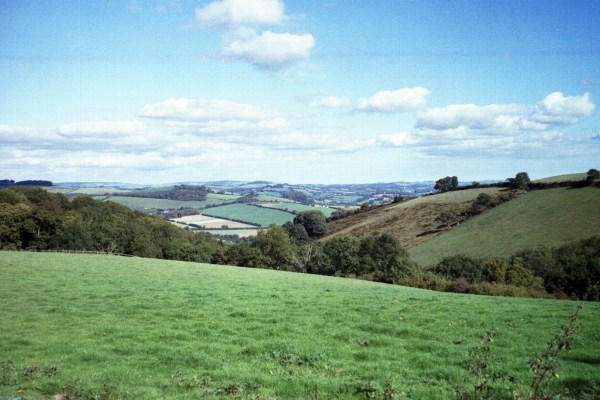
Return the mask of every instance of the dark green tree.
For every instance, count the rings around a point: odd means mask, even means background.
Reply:
[[[586,182],[590,183],[590,184],[596,180],[600,179],[600,171],[599,171],[596,169],[590,169],[587,173],[586,178]]]
[[[298,213],[293,220],[293,224],[299,224],[303,226],[306,232],[311,239],[319,238],[327,234],[328,229],[325,216],[321,211],[315,210],[310,210]]]
[[[367,237],[361,240],[359,252],[360,259],[359,274],[372,275],[373,279],[377,281],[389,283],[398,283],[401,278],[412,276],[416,273],[417,267],[410,259],[407,253],[392,236],[386,233],[376,235]]]
[[[437,180],[435,185],[434,188],[436,190],[443,193],[444,192],[455,190],[458,188],[458,178],[455,176],[449,177],[451,176],[446,176],[448,177],[442,178]]]
[[[268,229],[259,231],[253,246],[258,249],[262,257],[260,261],[261,267],[271,269],[278,269],[282,270],[287,269],[293,259],[294,251],[293,245],[285,230],[279,226],[272,225]]]
[[[360,246],[360,242],[356,237],[348,235],[344,235],[340,236],[337,236],[324,243],[323,251],[332,270],[336,273],[346,276],[352,274],[356,274],[359,272],[360,260],[359,254]]]
[[[525,190],[525,191],[529,189],[530,179],[527,172],[518,172],[512,182],[511,187],[521,190]]]

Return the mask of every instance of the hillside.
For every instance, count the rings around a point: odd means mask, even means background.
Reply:
[[[398,240],[403,247],[409,248],[421,243],[442,232],[445,228],[436,220],[442,212],[460,212],[468,208],[474,199],[481,193],[493,195],[500,192],[501,188],[479,188],[449,192],[412,199],[405,202],[378,207],[367,212],[347,217],[328,224],[330,234],[323,240],[340,235],[349,234],[362,238],[378,233],[388,233]]]
[[[202,398],[213,399],[354,399],[377,398],[452,399],[455,385],[462,383],[464,361],[485,332],[492,329],[498,334],[492,345],[491,369],[509,371],[518,389],[526,391],[531,379],[526,362],[546,348],[546,344],[577,306],[570,301],[487,297],[442,293],[355,280],[274,271],[136,258],[16,252],[0,252],[0,398],[93,398],[154,399]],[[582,328],[576,335],[573,351],[560,355],[560,378],[551,385],[556,390],[569,390],[574,399],[586,389],[597,395],[600,382],[597,369],[600,351],[596,340],[600,322],[600,303],[586,303],[580,314]]]
[[[600,234],[600,191],[596,188],[582,188],[576,189],[558,188],[529,192],[473,218],[445,233],[408,249],[412,259],[423,265],[433,264],[445,256],[462,253],[475,257],[509,256],[517,251],[542,245],[549,246],[561,245],[567,242]]]

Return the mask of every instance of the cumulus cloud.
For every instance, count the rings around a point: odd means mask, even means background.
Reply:
[[[286,128],[289,124],[287,120],[279,115],[274,109],[225,100],[196,100],[184,98],[170,98],[161,102],[144,106],[139,111],[139,115],[143,117],[162,120],[171,123],[171,126],[178,127],[187,133],[229,133],[238,131],[275,130]]]
[[[197,22],[203,27],[228,26],[249,26],[269,24],[281,24],[286,18],[284,11],[284,6],[282,2],[278,0],[218,0],[210,3],[201,8],[196,8],[195,13]]]
[[[430,90],[423,87],[414,87],[410,88],[403,88],[395,90],[386,90],[380,91],[367,98],[363,98],[359,99],[357,108],[362,111],[371,112],[382,112],[386,113],[406,111],[422,108],[426,105]]]
[[[328,96],[318,99],[314,99],[309,102],[309,106],[317,108],[319,107],[326,108],[345,108],[350,107],[352,103],[350,99],[346,97]]]
[[[547,96],[533,108],[532,117],[534,121],[550,125],[555,124],[562,125],[575,123],[581,117],[592,115],[595,109],[595,105],[591,99],[590,94],[586,93],[580,96],[565,96],[560,92],[553,92]]]
[[[594,112],[595,106],[588,92],[580,96],[565,96],[560,92],[555,92],[550,94],[537,104],[533,106],[528,106],[520,104],[495,104],[480,106],[473,104],[455,104],[440,108],[427,109],[417,113],[417,128],[423,129],[444,130],[462,128],[475,131],[486,132],[491,134],[524,131],[545,131],[563,125],[575,124],[581,117],[588,116]]]
[[[243,60],[264,68],[276,70],[282,69],[292,63],[307,59],[310,55],[311,51],[315,45],[315,41],[312,35],[308,33],[299,35],[288,33],[277,33],[269,31],[265,31],[260,33],[250,29],[239,29],[231,36],[230,40],[221,51],[224,56]]]
[[[353,138],[344,135],[332,133],[315,133],[291,132],[285,134],[265,136],[261,141],[265,146],[274,149],[292,151],[312,151],[316,153],[345,153],[358,151],[375,145],[375,140],[371,139]]]
[[[262,31],[260,27],[266,25],[280,25],[290,18],[285,15],[284,6],[282,0],[217,0],[195,10],[197,24],[204,28],[221,27],[229,28],[229,32],[223,36],[223,45],[220,53],[225,57],[245,61],[259,67],[275,71],[284,70],[293,64],[307,59],[315,45],[315,40],[311,33],[296,34],[287,32],[281,33],[266,30]]]

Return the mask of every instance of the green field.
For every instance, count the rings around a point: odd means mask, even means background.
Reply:
[[[215,217],[240,221],[252,224],[257,224],[263,227],[267,227],[273,224],[278,225],[282,225],[289,221],[293,221],[294,215],[284,211],[245,204],[232,204],[222,206],[209,208],[203,211],[203,214]]]
[[[0,252],[0,399],[172,399],[195,398],[220,399],[344,399],[384,398],[452,399],[454,386],[461,382],[464,372],[462,365],[472,347],[479,344],[481,335],[492,328],[498,334],[492,346],[491,367],[511,373],[519,387],[526,387],[531,380],[526,361],[540,352],[577,306],[568,301],[487,297],[442,293],[355,280],[241,268],[135,258],[103,256]],[[600,303],[586,303],[580,314],[581,330],[576,334],[574,350],[560,356],[560,379],[552,383],[557,388],[600,385],[598,366],[600,359]]]
[[[295,213],[306,211],[310,211],[314,210],[322,212],[326,216],[324,217],[329,217],[336,210],[332,208],[326,207],[316,207],[308,205],[297,203],[271,203],[262,206],[277,209]]]
[[[132,209],[140,211],[144,211],[162,209],[169,209],[190,208],[203,209],[208,206],[221,204],[234,201],[240,196],[233,195],[208,193],[206,201],[186,201],[180,200],[158,199],[137,197],[117,196],[111,196],[106,200],[116,202]]]
[[[461,253],[476,257],[487,257],[508,256],[520,250],[537,247],[541,245],[552,246],[600,234],[600,190],[590,187],[577,189],[563,188],[531,191],[471,219],[450,231],[435,237],[409,249],[410,257],[422,265],[430,265],[447,256]]]

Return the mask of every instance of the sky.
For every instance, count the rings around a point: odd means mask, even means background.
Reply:
[[[0,179],[139,183],[146,184],[224,180],[262,180],[293,183],[362,183],[434,180],[450,175],[464,182],[512,177],[523,170],[534,178],[600,169],[600,23],[600,2],[596,0],[535,1],[513,0],[214,0],[0,0]]]

